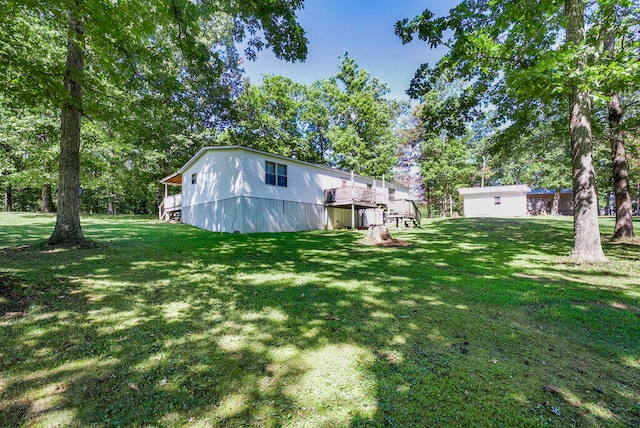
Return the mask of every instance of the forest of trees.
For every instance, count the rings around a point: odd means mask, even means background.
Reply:
[[[59,228],[51,240],[82,239],[78,212],[155,214],[162,193],[157,181],[176,170],[203,146],[236,144],[285,155],[295,151],[299,159],[409,184],[429,217],[459,211],[456,189],[464,186],[524,183],[537,188],[573,188],[577,196],[575,249],[599,235],[596,219],[600,210],[616,212],[616,238],[633,236],[631,214],[640,208],[640,110],[640,11],[634,0],[514,2],[481,0],[464,0],[443,18],[429,12],[398,22],[394,31],[404,43],[418,38],[432,47],[444,45],[450,49],[437,64],[423,65],[417,72],[407,93],[417,102],[414,106],[388,98],[389,88],[345,53],[338,61],[336,74],[306,86],[282,76],[266,75],[262,82],[250,82],[243,76],[242,58],[252,59],[263,48],[271,48],[279,58],[291,61],[305,60],[307,40],[295,17],[303,0],[254,1],[227,3],[176,2],[165,8],[143,0],[106,6],[103,2],[66,0],[34,2],[0,0],[0,69],[7,83],[0,95],[0,181],[3,210],[58,211]],[[244,39],[245,53],[237,50]],[[150,10],[144,17],[137,11]]]

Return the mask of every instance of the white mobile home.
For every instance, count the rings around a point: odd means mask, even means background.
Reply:
[[[387,210],[389,216],[417,217],[419,223],[419,211],[409,196],[409,188],[302,161],[238,146],[204,147],[176,173],[161,180],[165,187],[165,198],[159,209],[160,218],[165,219],[178,213],[182,222],[211,231],[250,233],[257,232],[276,232],[321,229],[352,228],[366,225],[365,216],[361,215],[366,209],[379,208]],[[181,194],[168,196],[167,185],[182,186]],[[406,208],[393,209],[397,206],[406,207],[406,201],[410,201],[415,212],[405,213]]]
[[[527,215],[527,193],[532,190],[525,185],[511,185],[507,186],[495,186],[464,188],[457,189],[463,199],[464,217],[522,217]]]

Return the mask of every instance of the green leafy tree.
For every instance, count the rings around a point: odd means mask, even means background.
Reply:
[[[108,109],[103,97],[110,94],[111,86],[123,91],[136,92],[142,100],[153,94],[156,100],[196,113],[198,105],[190,94],[204,94],[208,86],[217,87],[224,70],[224,62],[208,36],[219,32],[221,25],[231,30],[230,37],[237,42],[249,34],[248,50],[251,55],[265,46],[271,46],[278,57],[290,60],[303,59],[306,54],[306,41],[303,31],[296,21],[295,13],[302,5],[302,0],[291,0],[227,2],[197,2],[175,1],[167,4],[145,1],[107,3],[99,1],[58,0],[20,2],[12,0],[3,0],[0,4],[4,14],[0,20],[0,72],[11,78],[13,98],[35,101],[41,97],[50,101],[55,108],[60,108],[60,140],[58,214],[55,228],[49,240],[49,244],[84,243],[84,237],[80,224],[80,201],[78,189],[80,182],[80,149],[82,116],[88,114],[93,103],[96,114]],[[45,28],[53,35],[48,42],[40,45],[30,37],[35,25]],[[185,104],[179,102],[186,99],[193,102]]]
[[[489,182],[495,174],[495,159],[493,147],[495,143],[495,136],[498,132],[494,124],[495,111],[486,111],[476,121],[471,124],[469,132],[470,134],[470,152],[476,168],[473,178],[474,184],[479,184],[482,188]]]
[[[373,77],[365,70],[360,68],[354,59],[345,54],[342,58],[338,73],[335,78],[322,82],[325,92],[325,96],[329,101],[331,122],[326,136],[331,143],[330,156],[333,164],[342,169],[352,170],[358,173],[378,177],[385,176],[389,178],[391,167],[397,163],[397,145],[394,133],[396,119],[403,110],[404,106],[395,101],[383,98],[390,92],[386,84]]]
[[[604,261],[597,219],[598,212],[592,151],[591,112],[590,92],[596,86],[588,63],[590,50],[586,42],[585,10],[586,2],[582,0],[523,2],[480,0],[466,0],[451,10],[447,17],[437,17],[428,10],[410,21],[406,19],[397,23],[396,32],[405,43],[416,35],[433,47],[445,44],[451,49],[432,69],[426,66],[420,69],[415,79],[417,83],[431,82],[446,73],[467,82],[469,86],[463,99],[461,111],[469,111],[482,104],[493,104],[503,111],[515,111],[531,103],[548,104],[562,98],[569,99],[570,119],[568,123],[573,162],[572,171],[575,207],[574,222],[574,246],[572,254],[577,261]]]
[[[616,217],[613,239],[634,237],[632,216],[633,212],[629,183],[629,172],[626,151],[626,131],[624,121],[626,107],[620,94],[631,93],[640,86],[638,59],[640,55],[640,6],[634,0],[599,0],[598,5],[588,17],[589,28],[587,32],[587,40],[589,45],[595,48],[594,72],[599,80],[602,94],[607,102],[608,137],[610,150],[613,184],[614,201]]]
[[[394,180],[409,187],[411,194],[417,197],[418,201],[426,203],[429,199],[426,197],[420,173],[420,164],[422,157],[421,147],[424,141],[425,135],[425,131],[422,121],[422,113],[423,105],[419,104],[412,109],[411,114],[404,118],[402,123],[397,132],[397,136],[399,143],[399,159],[395,169]],[[428,202],[427,207],[429,211],[427,216],[431,217],[431,204]]]
[[[261,85],[248,85],[237,101],[238,122],[227,130],[217,141],[222,144],[237,144],[288,156],[295,152],[298,158],[305,161],[327,165],[367,175],[390,178],[392,167],[396,164],[398,148],[394,132],[399,114],[403,111],[404,106],[396,101],[386,99],[388,88],[356,64],[355,60],[345,54],[340,65],[340,69],[335,77],[318,81],[308,87],[281,76],[265,76]]]
[[[56,159],[58,154],[57,137],[57,118],[48,111],[41,109],[22,109],[15,111],[4,105],[0,107],[0,146],[2,150],[4,161],[0,161],[5,188],[41,189],[41,199],[25,202],[32,207],[39,205],[42,212],[50,213],[55,211],[52,195],[52,186],[57,183]],[[10,203],[4,209],[10,209]]]
[[[453,211],[453,204],[458,198],[457,188],[468,186],[476,169],[474,165],[470,163],[471,156],[468,145],[468,138],[460,137],[452,138],[442,134],[442,136],[426,140],[422,145],[421,173],[425,190],[428,195],[427,202],[429,211],[439,212],[442,217]]]
[[[232,143],[285,156],[291,156],[294,152],[298,159],[316,163],[323,163],[322,154],[316,150],[311,137],[308,136],[308,122],[305,117],[308,106],[308,87],[281,76],[268,75],[264,77],[261,85],[248,85],[237,101],[238,120],[235,126],[229,128],[225,134],[220,138],[220,143]]]
[[[411,169],[417,167],[419,174],[420,184],[419,188],[424,198],[428,218],[438,214],[444,216],[453,211],[453,204],[457,199],[459,187],[470,185],[477,166],[472,161],[472,150],[470,144],[469,134],[458,135],[461,131],[456,127],[449,132],[432,127],[434,117],[429,114],[439,108],[441,99],[446,98],[443,84],[441,97],[434,96],[423,99],[424,103],[415,107],[407,123],[399,136],[402,154],[400,161],[406,163],[398,166],[408,175]]]

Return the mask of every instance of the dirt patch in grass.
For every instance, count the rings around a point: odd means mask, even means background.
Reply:
[[[404,240],[398,239],[392,238],[394,239],[386,240],[381,242],[375,243],[371,243],[373,244],[361,242],[362,245],[366,245],[384,247],[410,247],[412,244],[409,242]]]
[[[101,249],[106,248],[106,244],[103,244],[88,240],[85,239],[76,241],[52,245],[45,243],[42,245],[42,249],[46,251],[47,250],[61,249],[70,250],[74,250]]]
[[[24,286],[24,280],[21,278],[9,275],[0,275],[0,317],[5,318],[13,318],[21,316],[25,314],[28,307],[33,298],[33,292]]]
[[[80,250],[105,249],[109,246],[107,244],[90,241],[85,241],[81,243],[71,244],[50,245],[45,242],[38,244],[30,244],[11,246],[0,248],[0,258],[19,258],[22,260],[28,259],[34,257],[36,254],[47,253],[58,250]]]
[[[69,285],[66,279],[54,277],[38,278],[34,280],[18,276],[0,272],[0,318],[9,319],[25,316],[29,311],[29,309],[38,299],[46,301],[48,295],[53,294],[60,294],[61,290]]]
[[[28,259],[33,252],[35,245],[27,244],[25,245],[12,246],[0,248],[0,258],[19,258],[23,260]]]

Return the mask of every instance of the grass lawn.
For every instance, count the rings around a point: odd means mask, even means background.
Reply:
[[[356,242],[361,232],[331,231],[251,235],[214,233],[137,217],[84,216],[84,234],[98,244],[89,250],[49,249],[43,245],[56,220],[52,216],[0,213],[0,427],[33,426],[310,426],[627,426],[640,424],[640,245],[603,243],[609,265],[575,266],[566,258],[572,246],[572,218],[427,220],[419,230],[392,230],[392,235],[413,244],[404,248],[361,247]],[[613,220],[602,219],[602,233],[611,235]]]

